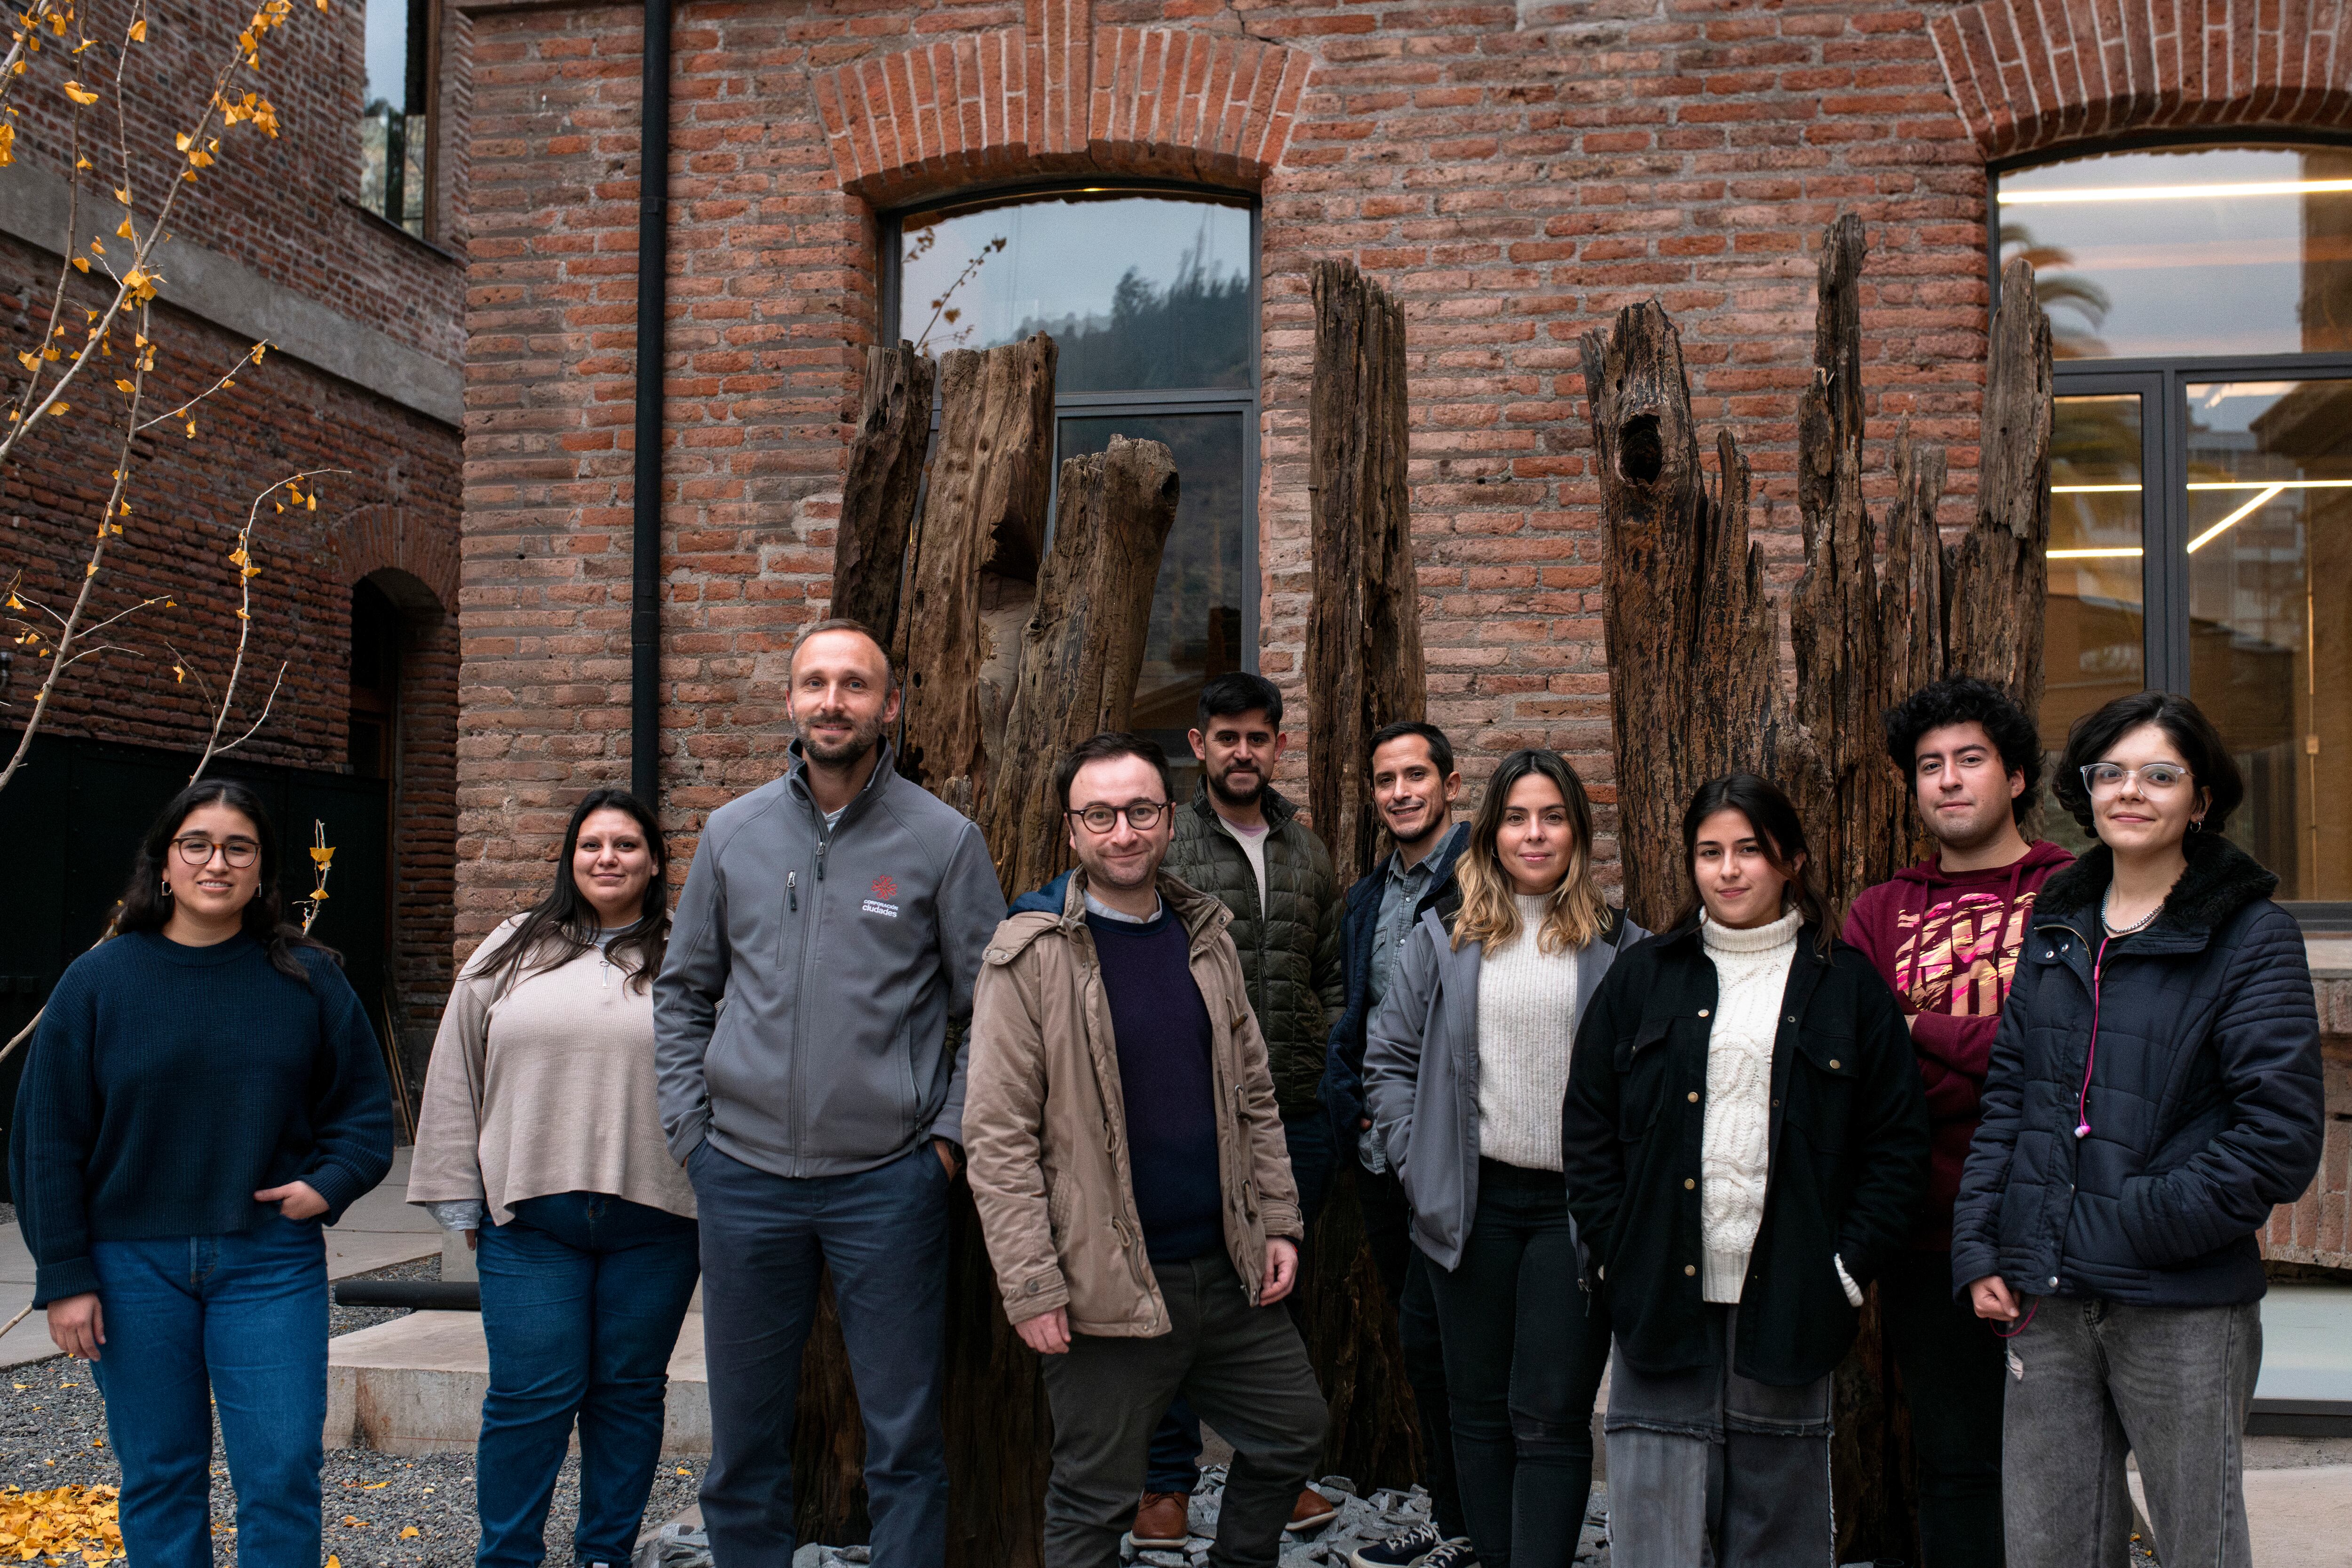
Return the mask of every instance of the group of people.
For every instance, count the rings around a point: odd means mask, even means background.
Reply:
[[[714,1435],[702,1514],[719,1568],[785,1568],[795,1550],[792,1454],[800,1363],[829,1270],[863,1425],[872,1557],[879,1568],[935,1568],[950,1552],[941,1415],[952,1184],[968,1179],[1007,1320],[1038,1358],[1055,1428],[1044,1559],[1082,1568],[1187,1540],[1206,1421],[1232,1447],[1211,1561],[1260,1565],[1335,1511],[1313,1486],[1327,1412],[1294,1312],[1303,1250],[1336,1175],[1349,1169],[1418,1410],[1431,1521],[1355,1552],[1354,1568],[1566,1568],[1585,1521],[1602,1378],[1613,1556],[1622,1568],[1830,1564],[1832,1382],[1875,1282],[1916,1438],[1928,1568],[2121,1568],[2130,1531],[2129,1451],[2164,1560],[2248,1563],[2239,1447],[2260,1357],[2258,1226],[2315,1173],[2323,1121],[2317,1023],[2301,936],[2265,871],[2222,835],[2244,787],[2224,743],[2189,701],[2156,692],[2118,700],[2074,727],[2053,793],[2095,847],[2080,858],[2023,835],[2044,764],[2032,721],[1982,681],[1938,681],[1885,716],[1886,744],[1937,852],[1833,915],[1798,810],[1770,781],[1740,773],[1702,785],[1682,816],[1686,908],[1654,935],[1607,901],[1587,788],[1555,752],[1502,758],[1465,823],[1450,739],[1423,722],[1381,730],[1366,761],[1387,851],[1350,889],[1273,778],[1286,746],[1279,692],[1247,673],[1208,681],[1192,737],[1202,779],[1187,801],[1152,741],[1107,732],[1073,748],[1055,774],[1074,868],[1007,906],[978,827],[898,773],[887,740],[900,698],[886,651],[861,626],[813,626],[793,655],[791,770],[709,816],[673,915],[659,826],[624,791],[592,792],[569,820],[549,897],[484,942],[459,976],[434,1048],[407,1194],[477,1250],[491,1368],[477,1468],[483,1568],[535,1565],[569,1439],[581,1442],[576,1562],[626,1562],[660,1453],[667,1363],[699,1279]],[[373,1034],[339,968],[280,918],[273,828],[249,791],[215,781],[173,800],[143,844],[115,939],[74,963],[51,999],[20,1092],[11,1173],[53,1336],[96,1368],[124,1477],[121,1524],[134,1562],[208,1564],[211,1395],[238,1497],[239,1557],[258,1568],[317,1563],[327,1297],[320,1229],[390,1169],[393,1116]]]

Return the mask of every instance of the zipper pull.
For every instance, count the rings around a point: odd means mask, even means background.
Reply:
[[[788,871],[787,876],[788,901],[791,911],[797,913],[797,900],[796,871]]]
[[[829,836],[821,837],[817,848],[815,859],[815,875],[817,880],[822,881],[824,878],[824,864],[826,853],[829,847]]]

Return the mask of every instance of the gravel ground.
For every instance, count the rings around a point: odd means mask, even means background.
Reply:
[[[407,1459],[359,1449],[328,1451],[323,1473],[325,1550],[346,1568],[460,1568],[471,1563],[477,1541],[473,1455],[467,1453]],[[106,1436],[103,1402],[88,1366],[60,1357],[0,1373],[0,1483],[35,1491],[69,1484],[120,1485],[120,1474]],[[656,1526],[695,1503],[702,1463],[665,1461],[657,1472],[646,1519]],[[577,1460],[571,1459],[560,1477],[547,1530],[548,1568],[566,1568],[574,1562],[570,1539],[577,1510]],[[235,1564],[235,1501],[216,1430],[213,1468],[213,1516],[221,1544],[219,1562]],[[397,1310],[331,1307],[331,1334],[345,1333],[403,1315]],[[438,1258],[376,1271],[367,1279],[438,1279]]]

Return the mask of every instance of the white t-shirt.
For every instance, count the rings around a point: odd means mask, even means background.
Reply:
[[[1263,824],[1254,828],[1241,828],[1219,814],[1218,822],[1241,847],[1255,872],[1259,894],[1259,910],[1262,919],[1266,906],[1265,842],[1269,832],[1269,826]]]

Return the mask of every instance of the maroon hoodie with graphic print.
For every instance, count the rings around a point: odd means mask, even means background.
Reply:
[[[1913,1045],[1931,1116],[1931,1164],[1928,1193],[1910,1244],[1919,1249],[1949,1250],[1953,1204],[1969,1149],[1981,1114],[1981,1094],[1995,1036],[2038,891],[2046,879],[2074,858],[2064,847],[2036,839],[2020,861],[1980,871],[1945,872],[1936,858],[1905,869],[1858,896],[1846,920],[1843,938],[1867,955],[1912,1017]]]

